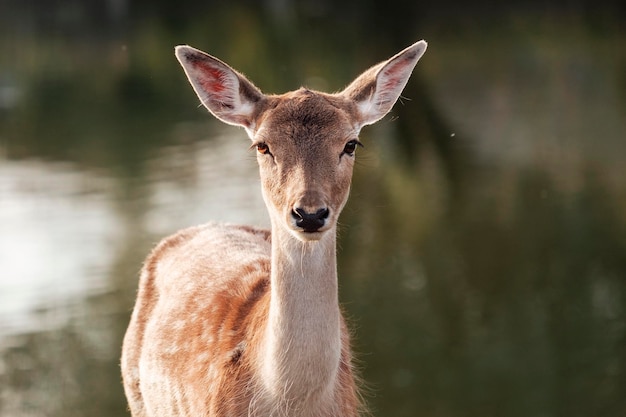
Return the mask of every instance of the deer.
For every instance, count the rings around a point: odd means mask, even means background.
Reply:
[[[331,94],[304,88],[278,95],[265,94],[239,72],[217,58],[187,45],[176,46],[175,54],[200,101],[219,121],[245,128],[257,157],[263,199],[269,214],[271,229],[212,222],[182,230],[159,242],[143,263],[135,304],[122,345],[121,368],[124,389],[132,417],[356,417],[365,412],[357,373],[354,368],[349,332],[338,298],[337,255],[337,220],[348,199],[360,129],[382,119],[394,106],[428,44],[423,39],[364,72],[342,91]]]

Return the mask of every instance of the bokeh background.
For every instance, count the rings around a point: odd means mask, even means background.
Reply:
[[[244,1],[50,0],[0,0],[0,416],[13,417],[127,416],[118,365],[121,340],[132,308],[142,259],[158,240],[176,229],[210,220],[268,225],[253,154],[243,130],[222,125],[201,108],[172,53],[175,44],[188,43],[219,57],[246,74],[265,92],[282,92],[302,86],[329,91],[339,90],[366,68],[424,37],[430,46],[391,115],[362,133],[351,199],[341,218],[339,265],[341,299],[355,331],[354,344],[373,416],[626,417],[626,10],[621,1],[510,2],[463,2],[287,0]]]

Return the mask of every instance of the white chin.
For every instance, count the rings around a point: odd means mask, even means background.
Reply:
[[[326,229],[321,230],[314,232],[306,232],[301,229],[291,229],[291,234],[299,240],[304,242],[319,241],[322,237],[328,230]]]

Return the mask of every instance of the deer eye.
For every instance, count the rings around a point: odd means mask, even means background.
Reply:
[[[257,149],[257,151],[261,154],[271,154],[269,150],[269,146],[265,143],[264,142],[260,142],[255,145]]]
[[[354,139],[349,141],[345,144],[342,154],[346,154],[350,156],[354,155],[354,154],[356,150],[357,146],[363,146],[358,140]]]

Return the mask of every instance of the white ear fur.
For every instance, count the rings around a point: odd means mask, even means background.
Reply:
[[[356,103],[361,119],[361,126],[372,124],[384,117],[391,109],[399,97],[407,82],[416,64],[426,50],[428,44],[422,39],[389,59],[371,68],[358,77],[341,93]]]
[[[242,75],[220,60],[190,46],[182,45],[175,48],[175,55],[182,66],[193,88],[204,106],[217,118],[229,124],[243,126],[249,131],[253,128],[257,105],[265,96],[249,81]]]

